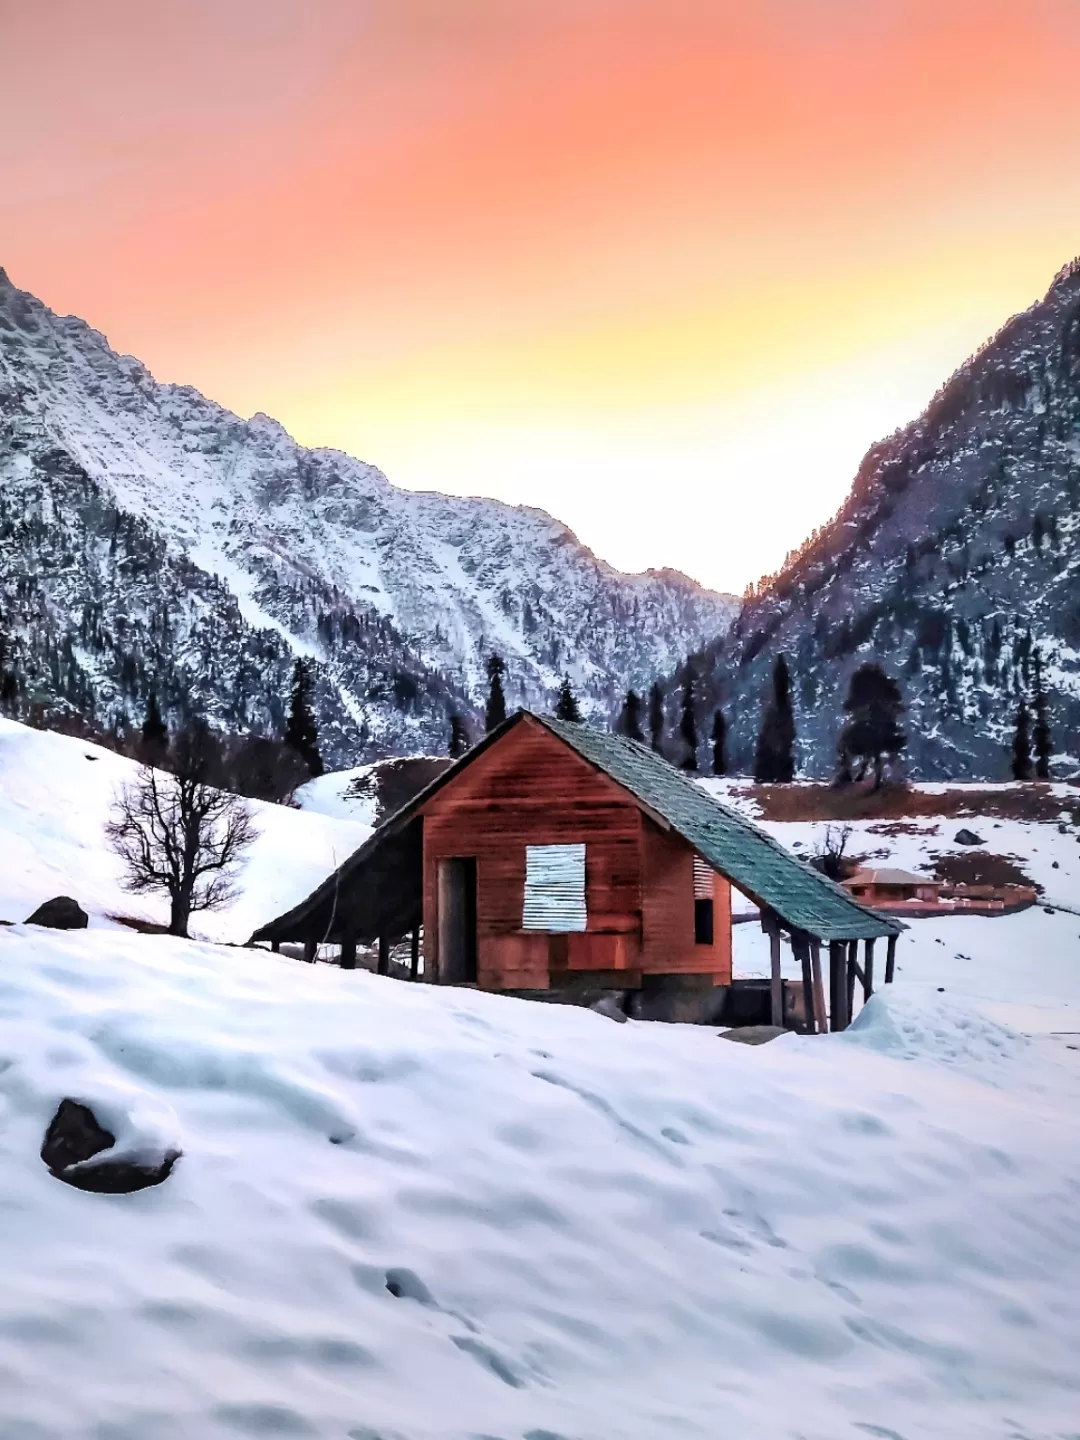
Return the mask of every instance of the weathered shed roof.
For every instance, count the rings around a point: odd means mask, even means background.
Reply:
[[[902,923],[859,904],[841,887],[793,855],[752,822],[706,793],[699,785],[646,746],[620,736],[525,711],[517,712],[382,824],[372,837],[305,901],[255,932],[253,940],[290,939],[313,923],[323,932],[322,913],[327,915],[327,938],[333,938],[334,915],[345,908],[348,882],[371,871],[374,910],[388,904],[388,875],[378,874],[380,853],[422,810],[427,801],[511,728],[527,719],[539,724],[631,794],[654,819],[676,831],[712,866],[756,902],[773,910],[790,929],[802,931],[823,941],[880,938],[899,933]],[[377,925],[373,912],[361,930]]]
[[[705,792],[689,776],[640,743],[584,726],[537,716],[540,722],[586,759],[634,795],[688,841],[708,863],[756,901],[774,910],[788,925],[825,941],[886,937],[903,928],[896,922],[857,903],[844,889],[792,854],[755,824]]]

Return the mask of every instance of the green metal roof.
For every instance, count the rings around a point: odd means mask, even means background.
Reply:
[[[773,909],[787,925],[824,941],[888,937],[904,928],[900,922],[859,904],[841,887],[792,854],[755,824],[708,794],[700,785],[641,743],[585,726],[538,716],[533,717],[586,760],[604,772],[664,820],[708,862],[754,900]]]

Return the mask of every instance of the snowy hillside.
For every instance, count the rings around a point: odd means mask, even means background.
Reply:
[[[405,984],[252,952],[113,933],[63,935],[22,927],[0,931],[0,1367],[5,1435],[70,1440],[115,1436],[194,1440],[283,1435],[332,1440],[572,1440],[713,1440],[717,1433],[824,1440],[851,1433],[958,1440],[1067,1435],[1076,1426],[1080,1256],[1075,1244],[1080,1070],[1064,1044],[1034,1043],[937,994],[924,1003],[899,984],[841,1037],[785,1038],[761,1049],[725,1043],[707,1028],[613,1023],[591,1012]],[[56,1182],[38,1158],[42,1134],[60,1099],[153,1115],[185,1153],[163,1186],[126,1197],[87,1195]]]
[[[876,658],[900,681],[908,703],[911,772],[920,777],[1006,779],[1017,703],[1031,696],[1034,647],[1044,655],[1052,730],[1062,775],[1075,770],[1080,726],[1080,264],[1079,260],[1062,270],[1043,299],[1013,319],[945,384],[920,418],[869,450],[843,506],[744,607],[736,624],[699,657],[703,707],[724,706],[731,726],[730,746],[737,768],[750,768],[766,683],[777,655],[784,652],[791,668],[801,764],[806,774],[831,775],[847,680],[857,664]]]
[[[125,933],[105,917],[133,909],[99,840],[111,793],[131,763],[78,741],[0,721],[0,918],[16,920],[57,891],[76,894],[92,913],[90,930],[65,934],[22,924],[0,927],[0,1428],[4,1440],[231,1440],[270,1435],[332,1440],[714,1440],[718,1432],[776,1440],[832,1440],[847,1434],[950,1440],[1051,1439],[1075,1430],[1080,1289],[1074,1201],[1080,1185],[1080,915],[1038,907],[1016,916],[915,922],[901,941],[896,986],[874,998],[843,1036],[785,1037],[760,1048],[725,1042],[711,1028],[612,1021],[590,1011],[405,983],[240,948]],[[309,810],[258,806],[259,839],[239,905],[206,928],[234,939],[297,898],[368,829]],[[128,1196],[90,1195],[57,1182],[38,1156],[46,1126],[65,1097],[90,1105],[151,1149],[179,1146],[184,1153],[163,1185]],[[984,829],[1062,904],[1077,900],[1080,855],[1065,787],[1061,820]],[[916,866],[948,846],[957,823],[924,818],[894,834],[860,832],[857,845]],[[367,773],[320,780],[306,799],[331,809]],[[751,974],[760,958],[760,930],[736,927],[736,969]],[[798,852],[817,844],[815,823],[764,823]],[[729,782],[705,782],[753,810]]]
[[[547,705],[565,671],[592,709],[607,712],[630,683],[640,687],[728,624],[736,605],[673,571],[624,576],[593,556],[562,524],[540,511],[396,489],[378,470],[335,451],[303,449],[266,415],[244,421],[186,387],[158,384],[138,360],[118,355],[80,319],[56,316],[0,273],[0,633],[6,627],[31,699],[36,691],[111,718],[118,708],[139,709],[154,682],[176,718],[187,705],[236,728],[279,724],[291,657],[302,652],[319,660],[318,706],[331,759],[340,765],[377,754],[444,748],[448,711],[470,712],[481,691],[485,658],[494,649],[506,657],[508,700]]]
[[[64,894],[74,897],[89,915],[91,927],[114,924],[108,917],[118,915],[161,924],[168,921],[168,902],[153,896],[132,896],[122,889],[119,861],[105,846],[103,828],[116,793],[138,772],[135,763],[100,747],[57,734],[34,730],[0,718],[0,920],[21,921],[47,899]],[[352,818],[337,819],[280,806],[251,802],[258,835],[241,878],[241,895],[227,910],[193,917],[195,934],[241,944],[266,917],[300,900],[370,834],[369,826]]]

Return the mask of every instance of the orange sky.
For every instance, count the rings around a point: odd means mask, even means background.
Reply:
[[[271,412],[304,442],[336,445],[377,463],[399,484],[495,495],[552,509],[603,556],[627,567],[674,564],[717,586],[741,588],[836,507],[867,444],[916,412],[951,369],[1080,249],[1080,3],[1068,0],[446,0],[139,0],[0,0],[0,265],[56,309],[81,314],[164,379],[188,382],[242,413]]]

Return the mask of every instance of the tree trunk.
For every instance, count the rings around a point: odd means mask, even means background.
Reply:
[[[170,906],[170,920],[168,934],[183,938],[187,938],[191,907],[191,896],[183,893],[172,894]]]

